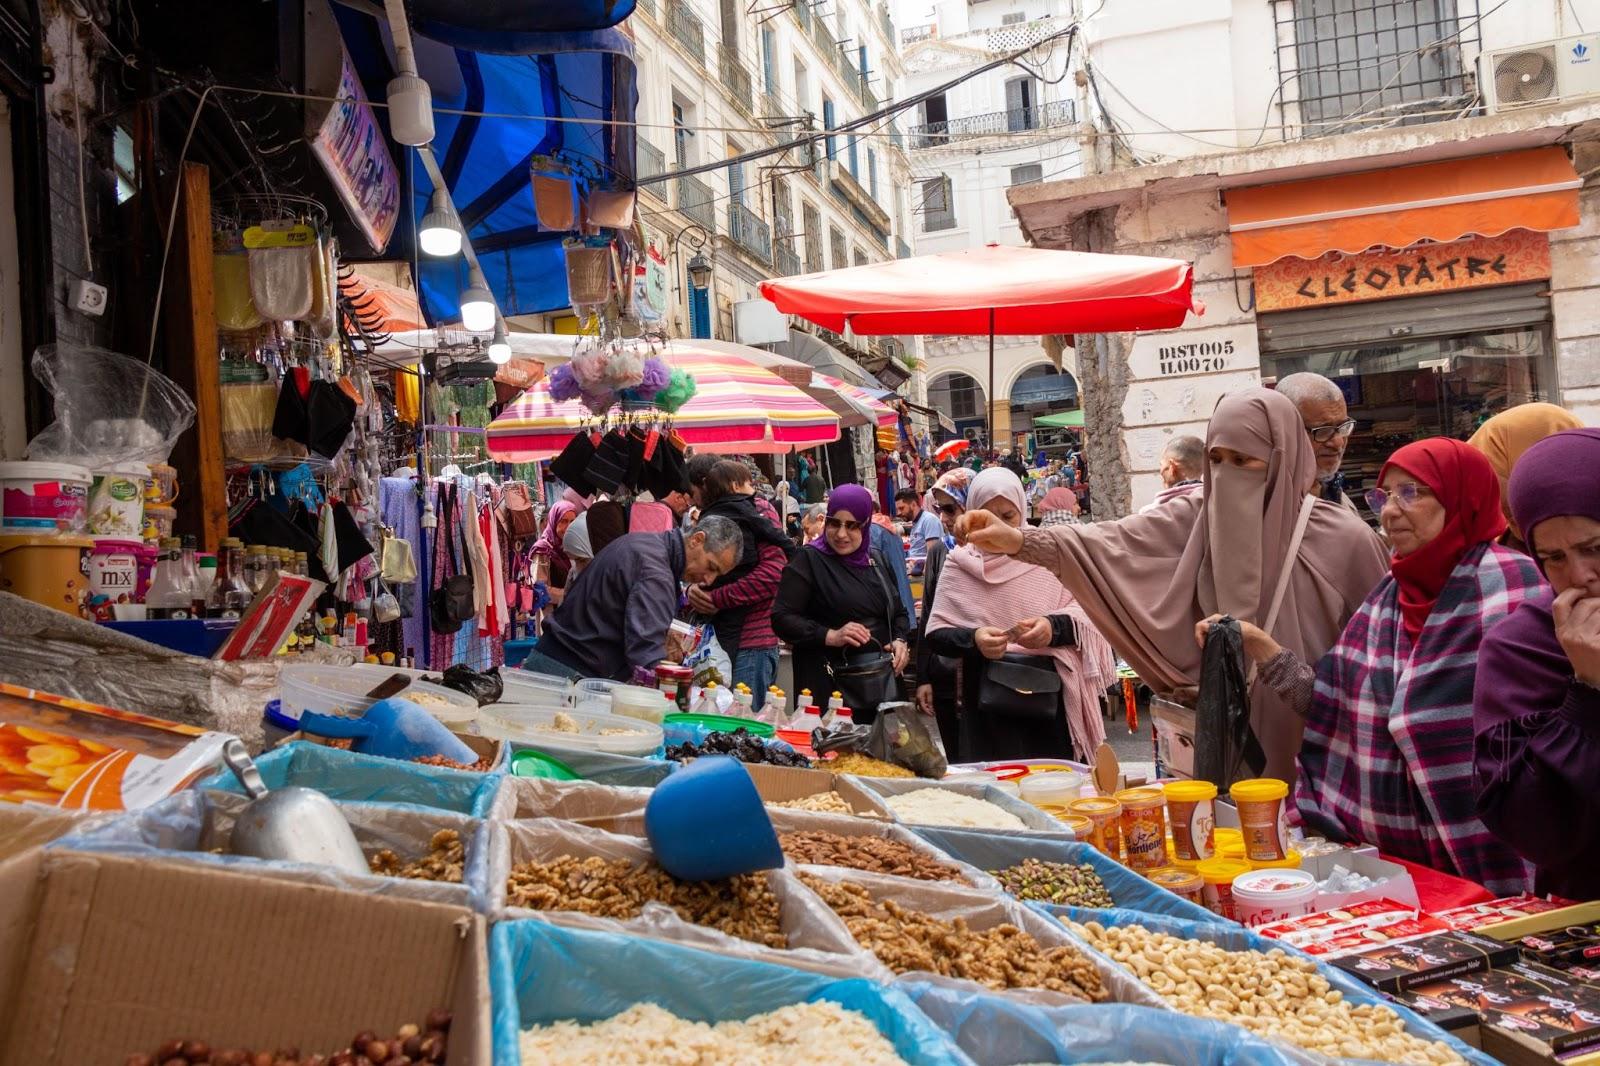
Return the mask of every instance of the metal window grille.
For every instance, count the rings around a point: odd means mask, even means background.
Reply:
[[[849,265],[845,235],[837,227],[830,227],[829,233],[831,269],[839,269]]]
[[[822,233],[819,209],[809,203],[802,203],[802,233],[805,243],[805,272],[810,273],[820,272],[825,269],[822,251]]]
[[[921,210],[924,232],[933,232],[955,228],[957,224],[954,210],[952,185],[948,176],[921,181]]]
[[[1027,164],[1010,168],[1009,182],[1011,186],[1025,185],[1040,182],[1043,177],[1041,164]]]
[[[1027,16],[1026,12],[1010,12],[1002,15],[1001,24],[1005,26],[1022,24],[1027,21]]]
[[[1463,62],[1463,55],[1476,53],[1480,40],[1479,0],[1273,0],[1284,135],[1317,136],[1447,119],[1473,113],[1481,102],[1470,67]]]

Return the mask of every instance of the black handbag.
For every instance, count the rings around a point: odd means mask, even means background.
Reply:
[[[469,574],[459,572],[447,578],[430,596],[430,622],[434,632],[448,635],[458,632],[466,621],[476,615],[473,580]],[[438,522],[443,534],[435,549],[446,552],[446,569],[461,570],[461,563],[456,554],[452,531],[455,523],[456,505],[456,489],[452,486],[444,486],[439,493],[443,513]]]
[[[979,681],[978,696],[978,713],[986,715],[1001,715],[1014,718],[1055,719],[1062,709],[1062,681],[1050,657],[1007,652],[1000,660],[985,661]]]
[[[875,715],[880,704],[892,701],[898,697],[892,655],[880,649],[839,649],[840,662],[836,663],[831,655],[824,662],[833,690],[840,693],[844,705],[859,715],[866,714],[867,718],[857,717],[856,721],[864,721]],[[891,635],[893,631],[893,614],[897,593],[885,582],[878,554],[873,552],[868,562],[887,598],[886,619]]]

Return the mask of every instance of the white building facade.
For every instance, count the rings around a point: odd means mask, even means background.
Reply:
[[[1343,470],[1352,496],[1371,486],[1382,459],[1400,443],[1431,435],[1465,436],[1498,410],[1535,399],[1564,403],[1591,424],[1600,423],[1600,253],[1600,34],[1600,0],[1106,0],[1084,21],[1085,87],[1090,99],[1082,174],[1008,191],[1025,237],[1043,247],[1172,256],[1195,263],[1197,300],[1205,306],[1176,331],[1079,338],[1095,501],[1117,514],[1154,496],[1161,446],[1179,433],[1201,433],[1216,399],[1226,391],[1310,369],[1340,383],[1357,424]]]
[[[1006,199],[1007,189],[1075,176],[1080,172],[1075,91],[1068,69],[1073,3],[1066,0],[899,0],[895,18],[901,34],[907,100],[971,73],[972,77],[923,101],[906,118],[912,174],[912,222],[918,255],[994,244],[1023,245],[1026,241]],[[1033,430],[1032,416],[1069,409],[1077,405],[1077,386],[1069,364],[1064,371],[1046,354],[1039,337],[998,337],[991,367],[987,337],[934,337],[923,340],[929,402],[953,418],[958,433],[983,441],[992,422],[996,446],[1039,445],[1065,448],[1066,437],[1061,431]],[[980,70],[997,58],[1034,47],[1023,65],[1003,64]]]

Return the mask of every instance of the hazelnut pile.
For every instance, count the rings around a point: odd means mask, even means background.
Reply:
[[[372,873],[392,877],[454,883],[463,882],[464,846],[458,831],[454,829],[441,829],[430,839],[430,852],[408,863],[390,849],[382,849],[368,859]]]
[[[448,1010],[437,1009],[429,1012],[423,1025],[409,1024],[402,1026],[392,1038],[381,1038],[369,1030],[357,1034],[346,1048],[327,1054],[302,1055],[298,1048],[288,1047],[272,1051],[256,1051],[236,1048],[214,1049],[204,1042],[191,1039],[166,1040],[153,1054],[135,1053],[127,1056],[124,1066],[411,1066],[446,1063],[448,1039],[452,1016]]]
[[[430,755],[413,758],[413,762],[425,765],[456,769],[477,772],[488,772],[492,767],[492,761],[488,756],[483,757],[472,763],[466,763],[450,759],[441,755]]]
[[[1097,1002],[1110,998],[1099,973],[1085,955],[1068,946],[1043,948],[1034,937],[1008,922],[982,931],[971,928],[965,919],[944,920],[904,907],[893,900],[875,901],[864,887],[856,884],[830,882],[806,873],[799,876],[842,918],[854,938],[895,973],[928,972],[975,981],[994,989],[1042,988]]]
[[[825,831],[797,831],[780,834],[780,845],[786,856],[796,863],[847,867],[875,873],[894,875],[932,881],[965,881],[959,871],[947,864],[938,861],[902,842],[874,836],[851,836]]]
[[[637,863],[624,859],[563,856],[549,863],[527,862],[513,866],[507,884],[507,905],[545,911],[566,910],[615,919],[637,918],[646,903],[654,901],[672,907],[683,919],[745,940],[775,948],[788,948],[788,939],[781,926],[781,907],[764,874],[743,874],[722,882],[680,882],[654,863]]]

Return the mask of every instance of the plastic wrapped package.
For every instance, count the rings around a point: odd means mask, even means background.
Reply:
[[[1270,940],[1238,924],[1219,920],[1207,923],[1122,909],[1090,909],[1029,904],[1030,908],[1058,920],[1064,919],[1080,923],[1097,922],[1104,927],[1138,925],[1152,931],[1186,939],[1208,941],[1226,950],[1268,952],[1276,949],[1312,962],[1320,975],[1351,1004],[1384,1006],[1398,1015],[1408,1032],[1422,1039],[1442,1042],[1473,1066],[1494,1066],[1496,1060],[1456,1039],[1401,1004],[1393,1001],[1339,968],[1319,961],[1280,941]]]
[[[936,862],[952,867],[964,878],[964,882],[946,882],[987,891],[1000,892],[997,882],[985,872],[939,849],[908,828],[894,823],[851,816],[797,810],[768,808],[768,813],[775,829],[780,835],[787,832],[820,831],[851,837],[874,837],[898,842]],[[850,867],[834,867],[840,869],[854,869]]]
[[[890,975],[872,956],[858,947],[839,919],[786,869],[762,871],[780,905],[780,926],[790,945],[785,949],[769,947],[690,922],[666,904],[646,903],[638,917],[621,920],[571,911],[541,911],[507,906],[507,881],[512,867],[525,862],[551,862],[566,856],[622,859],[642,864],[653,860],[647,841],[554,819],[536,819],[511,823],[492,823],[486,871],[488,914],[495,919],[533,918],[568,926],[610,930],[697,946],[725,955],[801,966],[841,976],[869,976],[886,980]]]
[[[1091,865],[1119,906],[1136,911],[1160,914],[1201,922],[1219,921],[1216,914],[1161,888],[1102,854],[1089,844],[1066,840],[1054,840],[1035,835],[1007,834],[942,827],[914,827],[912,831],[940,851],[984,871],[1003,870],[1030,858],[1046,862]]]
[[[53,399],[56,419],[28,443],[29,459],[65,462],[96,470],[118,463],[165,464],[177,439],[194,422],[195,404],[176,383],[137,359],[99,348],[59,343],[41,346],[32,357],[32,372]]]
[[[921,982],[907,982],[900,986],[910,999],[979,1066],[1010,1066],[1015,1063],[1159,1063],[1186,1066],[1303,1066],[1327,1060],[1265,1041],[1244,1030],[1222,1022],[1179,1015],[1150,1007],[1113,1003],[1089,1005],[1043,1006]]]
[[[465,859],[461,883],[401,878],[381,875],[351,875],[325,866],[269,860],[230,854],[227,847],[237,817],[249,802],[246,797],[229,793],[190,790],[109,822],[88,826],[59,839],[53,846],[85,851],[117,853],[230,868],[256,876],[269,876],[382,895],[391,895],[481,909],[488,841],[485,822],[450,812],[378,804],[340,803],[340,808],[368,859],[381,850],[390,849],[407,861],[427,854],[433,834],[443,829],[456,829],[465,845]]]
[[[222,433],[224,453],[231,460],[262,462],[276,458],[282,449],[271,431],[279,390],[276,384],[264,382],[243,384],[225,384],[221,386],[223,425]]]
[[[642,814],[651,794],[648,788],[608,786],[589,781],[557,781],[545,779],[523,778],[507,775],[499,785],[486,813],[486,817],[505,822],[541,818],[558,818],[594,825],[600,819]]]
[[[911,779],[852,776],[852,780],[887,799],[903,794],[929,788],[944,789],[986,801],[1014,815],[1024,823],[1025,830],[992,830],[998,833],[1020,833],[1028,836],[1047,835],[1066,840],[1075,840],[1072,831],[1062,822],[1036,807],[1023,801],[992,784],[977,782],[955,782],[945,783],[919,778]]]
[[[682,1018],[710,1023],[745,1018],[793,1003],[828,1000],[867,1016],[907,1062],[926,1066],[965,1066],[969,1062],[899,990],[862,979],[841,979],[788,966],[724,955],[612,931],[568,928],[537,921],[503,921],[491,930],[490,958],[495,1066],[521,1066],[518,1038],[523,1028],[569,1019],[587,1023],[607,1019],[641,1002],[652,1002]]]
[[[806,867],[806,874],[828,882],[859,884],[877,901],[891,900],[903,907],[946,921],[962,919],[973,929],[980,931],[1011,923],[1034,938],[1045,949],[1068,946],[1088,958],[1098,972],[1111,1001],[1158,1007],[1165,1006],[1158,996],[1131,975],[1090,948],[1057,921],[1000,893],[981,891],[952,884],[912,880],[833,867]],[[896,977],[896,982],[919,981],[952,989],[961,994],[983,993],[1034,1004],[1057,1005],[1083,1002],[1079,997],[1043,988],[1017,988],[1000,991],[975,981],[914,970]]]
[[[295,786],[312,788],[337,801],[406,806],[483,817],[499,786],[500,776],[389,759],[296,740],[256,759],[256,765],[268,789]],[[201,788],[243,794],[232,772],[223,770],[202,783]]]

